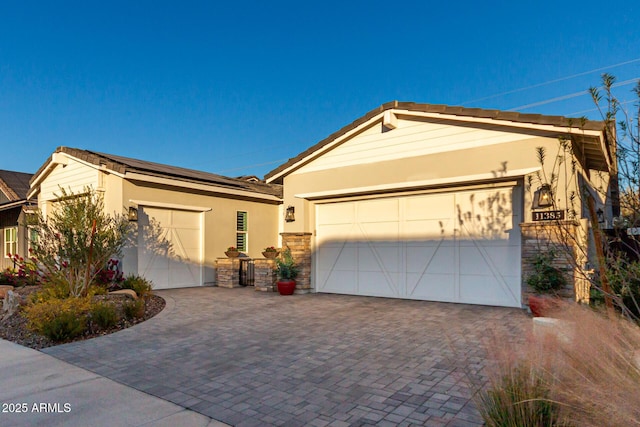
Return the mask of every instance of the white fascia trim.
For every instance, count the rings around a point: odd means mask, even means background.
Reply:
[[[134,180],[177,187],[187,188],[205,191],[209,192],[226,194],[245,197],[281,202],[281,199],[275,196],[242,190],[235,190],[217,186],[213,184],[209,185],[205,184],[193,183],[180,180],[158,177],[136,173],[126,173],[124,177],[125,179]]]
[[[492,173],[479,174],[445,178],[406,182],[360,187],[356,187],[337,190],[331,190],[309,193],[305,193],[295,194],[294,197],[302,199],[317,199],[331,197],[379,192],[405,190],[450,184],[457,184],[496,180],[502,180],[508,178],[515,178],[525,176],[535,172],[541,170],[541,167],[528,168],[510,171],[501,176],[496,177],[496,175]]]
[[[181,210],[187,211],[204,212],[212,211],[213,209],[210,207],[205,207],[185,205],[152,201],[146,201],[142,200],[130,199],[129,202],[130,203],[137,206],[144,206],[162,208]]]

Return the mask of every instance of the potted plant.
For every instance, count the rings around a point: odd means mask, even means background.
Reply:
[[[227,248],[227,251],[225,251],[225,255],[230,258],[234,258],[239,257],[240,252],[239,252],[237,248],[233,246],[231,246]]]
[[[536,293],[528,296],[529,307],[534,317],[541,317],[546,315],[546,313],[558,306],[558,292],[567,285],[567,281],[562,271],[553,265],[556,255],[555,250],[551,248],[546,252],[539,252],[533,258],[532,263],[533,271],[528,277],[526,281],[528,286]]]
[[[295,279],[297,276],[299,269],[293,258],[289,249],[287,249],[282,253],[281,257],[276,259],[276,273],[278,278],[277,285],[278,290],[281,295],[293,295],[295,288]]]
[[[263,256],[268,259],[272,259],[276,258],[279,253],[279,252],[274,246],[270,246],[270,247],[265,248],[263,252],[262,253]]]

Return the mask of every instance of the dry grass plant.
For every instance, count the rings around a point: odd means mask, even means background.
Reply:
[[[491,337],[489,348],[490,357],[494,363],[489,368],[490,381],[488,389],[478,394],[478,406],[488,426],[623,426],[640,425],[640,328],[634,323],[619,317],[611,319],[587,307],[569,303],[560,307],[552,316],[560,320],[560,325],[543,332],[532,333],[524,346],[509,345],[499,336]]]

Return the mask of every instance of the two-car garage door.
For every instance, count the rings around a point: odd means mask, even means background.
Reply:
[[[519,307],[521,306],[520,281],[520,255],[521,187],[504,187],[457,192],[390,197],[316,204],[316,243],[315,266],[317,291],[324,292]]]

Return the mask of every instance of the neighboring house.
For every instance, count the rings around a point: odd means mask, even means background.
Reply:
[[[548,219],[551,211],[576,212],[579,226],[574,231],[585,242],[586,208],[571,193],[601,187],[607,190],[610,172],[615,170],[615,147],[606,139],[603,122],[571,120],[561,117],[424,104],[395,102],[383,105],[341,129],[266,175],[266,182],[283,185],[287,222],[283,224],[283,244],[291,247],[303,268],[299,282],[300,288],[321,292],[518,307],[523,305],[523,272],[532,242],[539,243],[538,229],[554,227],[553,222],[537,221]],[[559,178],[553,186],[555,206],[532,209],[533,194],[552,174]],[[570,141],[564,160],[558,166],[559,137]],[[538,160],[536,147],[545,147],[547,155],[544,170]],[[610,200],[600,196],[597,207],[611,210]],[[535,178],[537,172],[543,173],[541,182]]]
[[[0,269],[4,270],[9,267],[14,268],[13,260],[8,256],[16,254],[26,258],[28,255],[28,230],[25,225],[25,215],[29,205],[27,195],[29,188],[29,181],[32,176],[31,174],[4,170],[0,170],[0,227],[1,233],[0,237],[1,249]]]
[[[105,210],[110,213],[127,214],[137,223],[136,246],[126,250],[123,259],[123,271],[139,274],[153,281],[156,289],[196,286],[215,283],[215,259],[223,256],[228,246],[236,246],[248,256],[259,257],[263,248],[278,244],[279,219],[282,187],[252,180],[229,178],[213,174],[80,149],[59,147],[33,176],[29,196],[37,199],[38,207],[45,216],[52,209],[62,188],[80,194],[87,186],[104,194]]]

